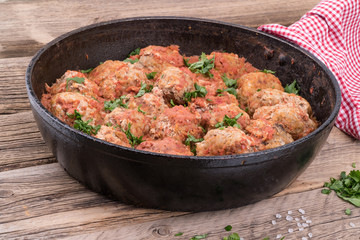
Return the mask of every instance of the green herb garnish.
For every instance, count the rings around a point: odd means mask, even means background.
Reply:
[[[146,74],[147,79],[150,79],[148,80],[153,79],[154,79],[154,78],[157,73],[158,72],[153,72]]]
[[[199,73],[211,78],[213,77],[213,74],[210,73],[210,70],[214,68],[215,57],[215,53],[213,57],[214,58],[208,59],[205,53],[202,53],[200,57],[199,56],[199,61],[191,64],[188,66],[189,70],[195,73]],[[188,64],[184,58],[185,64]]]
[[[170,99],[170,104],[172,108],[173,106],[174,108],[175,104],[172,99]]]
[[[177,233],[173,236],[182,236],[184,234],[181,232]]]
[[[330,183],[325,181],[324,186],[325,187],[329,188],[329,191],[333,190],[336,192],[337,196],[343,199],[344,200],[349,202],[358,207],[360,207],[360,171],[358,170],[352,170],[348,175],[343,171],[340,175],[340,179],[330,178]],[[324,189],[323,188],[322,193],[324,193],[323,191]]]
[[[207,92],[206,88],[195,83],[194,86],[195,87],[195,91],[191,92],[185,92],[184,96],[184,100],[188,102],[190,102],[192,98],[201,97],[205,97],[207,93]]]
[[[226,237],[223,237],[223,240],[240,240],[240,235],[239,237],[238,233],[232,233],[232,234]]]
[[[149,86],[148,88],[146,83],[142,83],[141,81],[141,87],[139,91],[134,97],[135,98],[141,97],[142,96],[146,93],[148,93],[152,91],[153,87],[153,85],[149,85]]]
[[[345,211],[346,216],[347,215],[351,215],[351,211],[348,207]]]
[[[352,167],[355,168],[356,168],[356,163],[352,163]]]
[[[190,240],[194,240],[205,239],[208,235],[209,234],[205,234],[201,235],[197,235],[191,238]]]
[[[241,129],[241,127],[237,122],[237,121],[243,114],[244,113],[240,113],[238,114],[233,118],[231,118],[226,115],[224,117],[222,122],[217,122],[219,123],[215,124],[215,128],[229,127],[229,126],[233,127],[237,127],[237,128]]]
[[[84,70],[80,70],[82,74],[83,73],[89,73],[95,68],[91,68]]]
[[[139,145],[141,143],[145,141],[141,139],[143,138],[143,136],[139,137],[134,136],[131,132],[131,123],[128,123],[128,127],[126,131],[120,127],[120,129],[124,132],[128,139],[131,146],[134,148],[134,146]]]
[[[322,189],[321,192],[323,194],[327,194],[327,195],[331,193],[331,190],[329,189]]]
[[[140,109],[141,105],[139,106],[138,107],[138,112],[143,113],[145,116],[146,112]]]
[[[223,80],[225,84],[228,88],[237,88],[237,80],[228,78],[225,73],[222,77]]]
[[[138,55],[140,54],[140,48],[137,48],[131,52],[128,56],[128,57]]]
[[[297,84],[296,80],[295,80],[289,85],[287,84],[284,89],[285,92],[289,93],[293,93],[297,95],[298,95],[298,94],[300,90]]]
[[[110,111],[110,112],[114,110],[117,107],[122,107],[127,109],[128,107],[128,105],[122,101],[125,99],[127,99],[126,96],[122,96],[119,98],[114,100],[106,101],[104,103],[104,107],[105,111]]]
[[[222,96],[224,95],[220,93],[227,92],[235,96],[237,96],[236,89],[234,88],[228,88],[226,89],[217,89],[217,90],[216,92],[221,94],[218,94],[218,96]]]
[[[83,121],[82,119],[82,115],[76,110],[74,110],[74,114],[68,114],[67,112],[67,116],[70,118],[75,119],[73,127],[76,129],[81,131],[89,135],[96,135],[99,130],[101,127],[101,125],[93,126],[88,124],[93,120],[91,119],[90,119],[87,121]]]
[[[128,62],[132,64],[133,64],[139,61],[139,59],[135,59],[127,58],[122,62]]]
[[[71,81],[73,81],[79,84],[83,84],[85,80],[83,77],[75,77],[71,78],[67,78],[66,81],[66,90],[68,90],[68,83]]]
[[[275,74],[275,71],[270,70],[266,69],[264,69],[259,72],[261,72],[273,74]]]
[[[232,226],[231,225],[227,225],[224,229],[227,231],[231,231],[232,230]]]
[[[188,134],[188,136],[186,140],[185,139],[185,144],[186,146],[190,146],[191,153],[192,152],[193,152],[195,156],[196,154],[196,147],[195,143],[200,142],[201,142],[205,139],[201,138],[198,139],[193,136],[194,135]]]

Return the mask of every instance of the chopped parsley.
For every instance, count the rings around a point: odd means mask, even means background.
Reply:
[[[128,123],[128,127],[126,131],[120,127],[120,129],[124,132],[128,139],[131,146],[134,148],[134,146],[139,145],[141,143],[145,141],[141,139],[143,138],[143,136],[139,137],[134,136],[131,132],[131,123]]]
[[[195,87],[195,91],[191,92],[185,92],[184,96],[184,100],[188,102],[190,102],[192,98],[201,97],[205,97],[207,93],[207,92],[206,88],[195,83],[194,86]]]
[[[217,90],[216,92],[221,94],[217,95],[220,96],[224,95],[222,94],[221,93],[226,92],[227,92],[235,96],[237,96],[236,89],[234,88],[229,88],[225,89],[217,89]]]
[[[154,79],[154,78],[157,73],[158,72],[152,72],[147,74],[146,75],[147,79],[152,80],[150,79]]]
[[[223,237],[223,240],[240,240],[240,235],[239,237],[238,233],[233,233],[228,236],[226,237]]]
[[[197,235],[191,238],[190,240],[196,240],[203,239],[207,238],[208,234],[205,234],[201,235]]]
[[[356,168],[356,163],[352,163],[352,167],[355,168]]]
[[[228,88],[237,88],[237,80],[228,78],[225,73],[222,77],[223,80],[225,84]]]
[[[84,70],[80,70],[81,73],[89,73],[95,68],[91,68]]]
[[[67,112],[67,116],[70,118],[75,119],[73,127],[76,129],[81,131],[89,135],[96,135],[99,130],[101,127],[101,125],[93,126],[88,124],[93,120],[91,119],[90,119],[87,121],[83,121],[82,119],[82,115],[76,110],[74,110],[74,114],[68,114]]]
[[[289,93],[293,93],[297,95],[298,95],[298,94],[300,90],[297,84],[296,80],[295,80],[289,85],[287,84],[284,89],[285,92]]]
[[[105,111],[110,111],[110,112],[114,110],[117,106],[118,107],[128,108],[128,105],[122,101],[125,99],[127,99],[126,96],[122,96],[119,98],[114,100],[106,101],[104,103],[104,107]]]
[[[231,231],[232,230],[232,226],[231,225],[227,225],[224,229],[227,231]]]
[[[135,59],[127,58],[122,62],[128,62],[132,64],[133,64],[139,61],[139,59]]]
[[[236,127],[240,129],[241,129],[241,127],[237,122],[237,121],[243,114],[244,113],[240,113],[238,114],[233,118],[231,118],[226,115],[224,117],[222,122],[217,122],[219,123],[215,124],[215,128],[220,128],[232,126],[230,127]]]
[[[66,81],[66,90],[68,90],[68,83],[71,81],[73,81],[79,84],[83,84],[85,80],[83,77],[75,77],[71,78],[67,78]]]
[[[131,52],[128,56],[128,57],[138,55],[140,54],[140,48],[141,47],[137,48]]]
[[[170,103],[171,107],[174,107],[175,106],[175,102],[174,104],[173,99],[170,99]]]
[[[345,211],[346,216],[347,215],[351,215],[351,211],[348,207]]]
[[[340,175],[340,179],[330,178],[330,182],[325,182],[323,186],[329,188],[327,189],[323,189],[321,192],[325,194],[329,194],[326,192],[331,192],[331,189],[335,191],[338,197],[342,198],[344,200],[349,202],[358,207],[360,207],[360,171],[358,170],[352,170],[348,175],[343,171]],[[323,190],[328,190],[326,191]]]
[[[276,72],[271,70],[265,69],[264,69],[259,72],[261,72],[273,74],[277,73]]]
[[[177,233],[173,236],[182,236],[184,234],[181,232]]]
[[[213,74],[210,73],[210,70],[214,68],[215,58],[215,53],[213,57],[214,58],[208,59],[205,53],[202,53],[199,57],[199,61],[188,65],[188,62],[184,59],[186,65],[187,63],[189,70],[195,73],[199,73],[211,78],[213,77]]]
[[[139,105],[137,109],[138,111],[139,112],[144,114],[145,116],[146,112],[140,109],[141,107],[141,105]]]
[[[185,139],[185,144],[186,146],[190,146],[191,153],[192,152],[193,152],[195,156],[196,154],[196,147],[195,143],[200,142],[201,142],[205,139],[201,138],[198,139],[193,136],[194,135],[188,134],[188,136],[186,140]]]
[[[152,91],[153,87],[153,85],[149,85],[148,88],[146,83],[141,83],[141,87],[139,91],[134,97],[137,98],[142,96],[146,93],[148,93]]]

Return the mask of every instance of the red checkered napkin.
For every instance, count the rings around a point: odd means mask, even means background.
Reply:
[[[290,41],[308,50],[325,63],[328,68],[334,73],[339,83],[342,94],[342,102],[339,114],[335,123],[338,128],[360,140],[360,0],[323,0],[313,9],[307,13],[297,22],[288,27],[283,26],[276,24],[271,24],[260,26],[259,30],[272,34]]]

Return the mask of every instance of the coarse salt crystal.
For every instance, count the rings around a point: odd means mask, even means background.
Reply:
[[[302,237],[302,240],[309,240],[305,237]]]
[[[303,231],[305,229],[301,227],[300,229],[299,227],[299,231]]]
[[[297,224],[297,225],[299,228],[303,226],[302,225],[299,221]]]
[[[310,220],[306,220],[306,223],[312,223],[312,221]]]
[[[306,223],[303,223],[302,225],[304,228],[310,226]]]
[[[301,216],[302,220],[306,221],[304,220],[308,219],[304,216]]]
[[[302,209],[297,210],[302,214],[305,214],[305,211]]]
[[[355,227],[355,224],[352,222],[351,222],[348,224],[352,227]]]
[[[272,225],[276,225],[274,224],[278,223],[274,220],[270,221],[272,222]]]
[[[299,218],[295,218],[295,221],[299,222],[297,221],[301,220]]]
[[[281,215],[280,214],[276,214],[275,217],[279,219],[280,217],[281,219]]]
[[[292,221],[293,219],[293,217],[288,215],[286,217],[287,222],[288,221]]]
[[[312,233],[308,233],[309,238],[312,238],[313,234]]]
[[[282,237],[282,234],[277,234],[276,238],[278,239]]]
[[[289,233],[293,233],[294,230],[291,228],[289,228],[288,231]]]
[[[289,209],[288,214],[291,215],[292,213],[291,209],[290,211]]]

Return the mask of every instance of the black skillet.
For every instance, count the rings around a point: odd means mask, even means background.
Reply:
[[[341,96],[338,84],[332,73],[318,60],[312,55],[298,47],[275,37],[247,27],[210,20],[176,17],[143,17],[116,20],[87,26],[65,34],[50,42],[37,53],[29,64],[26,74],[26,86],[34,116],[44,139],[63,168],[73,177],[91,189],[128,204],[139,206],[171,210],[192,211],[216,210],[236,207],[252,203],[269,197],[284,189],[309,165],[321,148],[329,134],[340,107]],[[236,53],[260,69],[272,69],[284,84],[290,84],[296,79],[301,89],[300,95],[309,101],[317,118],[322,124],[317,130],[305,137],[287,145],[269,150],[247,154],[227,156],[201,157],[177,156],[141,151],[115,145],[87,135],[68,126],[55,117],[42,106],[39,99],[44,92],[45,83],[50,85],[68,69],[87,69],[93,67],[106,60],[123,60],[133,49],[150,45],[159,45],[166,46],[172,44],[179,45],[182,53],[188,55],[198,55],[202,52],[209,53],[216,49]]]

